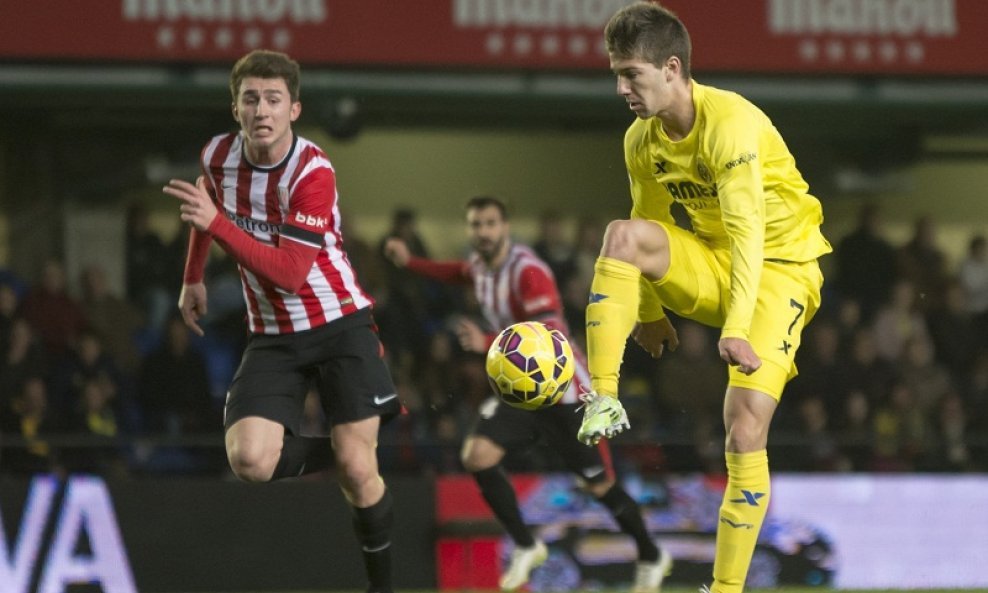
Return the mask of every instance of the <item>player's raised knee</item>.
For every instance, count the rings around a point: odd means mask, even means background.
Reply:
[[[252,446],[248,444],[235,444],[228,448],[228,459],[231,469],[238,479],[249,482],[265,482],[270,481],[280,455],[280,448],[260,446]]]

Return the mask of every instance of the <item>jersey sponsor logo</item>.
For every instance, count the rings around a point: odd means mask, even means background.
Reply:
[[[716,185],[701,185],[688,180],[679,182],[668,182],[664,184],[666,189],[674,200],[681,204],[688,209],[698,210],[716,206],[718,194]]]
[[[378,395],[374,396],[373,401],[375,405],[379,406],[384,404],[393,400],[397,397],[397,393],[392,393],[384,396]]]
[[[293,220],[297,223],[320,229],[325,229],[328,225],[328,219],[320,216],[307,215],[301,212],[296,212]]]
[[[667,161],[659,161],[654,163],[656,168],[654,174],[656,175],[668,173],[667,169],[668,163]]]
[[[280,235],[280,225],[266,221],[258,220],[248,217],[242,217],[227,213],[227,218],[233,222],[237,227],[250,233],[267,233],[273,235]]]
[[[740,155],[736,158],[728,162],[725,166],[726,170],[730,170],[740,165],[748,163],[757,159],[757,154],[749,152]]]
[[[588,300],[588,304],[598,303],[609,297],[609,295],[594,292],[590,292]]]

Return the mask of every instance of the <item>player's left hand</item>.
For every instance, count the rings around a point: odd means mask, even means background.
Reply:
[[[483,330],[474,322],[467,318],[460,318],[455,323],[453,329],[459,341],[461,348],[465,351],[483,353],[487,351],[488,346],[487,337]]]
[[[633,332],[633,336],[636,342],[654,358],[661,357],[666,347],[671,351],[675,351],[679,344],[678,333],[667,316],[655,321],[638,324]]]
[[[189,223],[200,231],[206,231],[209,227],[218,213],[216,206],[206,189],[204,177],[199,176],[194,185],[186,181],[175,179],[170,180],[167,185],[163,188],[163,192],[181,200],[180,213],[181,220]]]
[[[718,349],[721,358],[731,366],[737,366],[739,371],[746,375],[750,375],[760,368],[762,363],[760,357],[756,354],[748,341],[741,338],[735,338],[730,337],[722,338],[718,343]]]

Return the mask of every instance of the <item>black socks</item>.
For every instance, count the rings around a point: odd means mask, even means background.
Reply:
[[[535,545],[535,541],[528,528],[523,521],[514,489],[503,469],[499,464],[489,468],[472,473],[485,500],[497,518],[518,547],[528,548]]]
[[[368,592],[375,593],[392,593],[391,544],[391,531],[393,523],[393,500],[388,489],[384,493],[380,500],[372,506],[364,508],[353,507],[353,526],[362,550],[369,583]]]

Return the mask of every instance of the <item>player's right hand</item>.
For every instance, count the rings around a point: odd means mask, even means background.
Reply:
[[[670,351],[675,351],[679,344],[678,334],[668,317],[664,317],[655,321],[638,324],[633,333],[634,340],[654,358],[661,357],[667,345]]]
[[[748,341],[741,338],[735,338],[729,337],[720,339],[718,346],[720,357],[731,366],[736,366],[740,372],[746,375],[750,375],[759,369],[762,363],[759,356],[757,355]]]
[[[411,256],[410,250],[404,240],[395,237],[391,237],[386,240],[383,247],[383,253],[393,264],[399,267],[405,267]]]
[[[198,323],[199,319],[207,313],[207,293],[205,285],[202,282],[193,284],[183,284],[179,298],[179,308],[186,326],[199,336],[204,336],[204,331]]]

